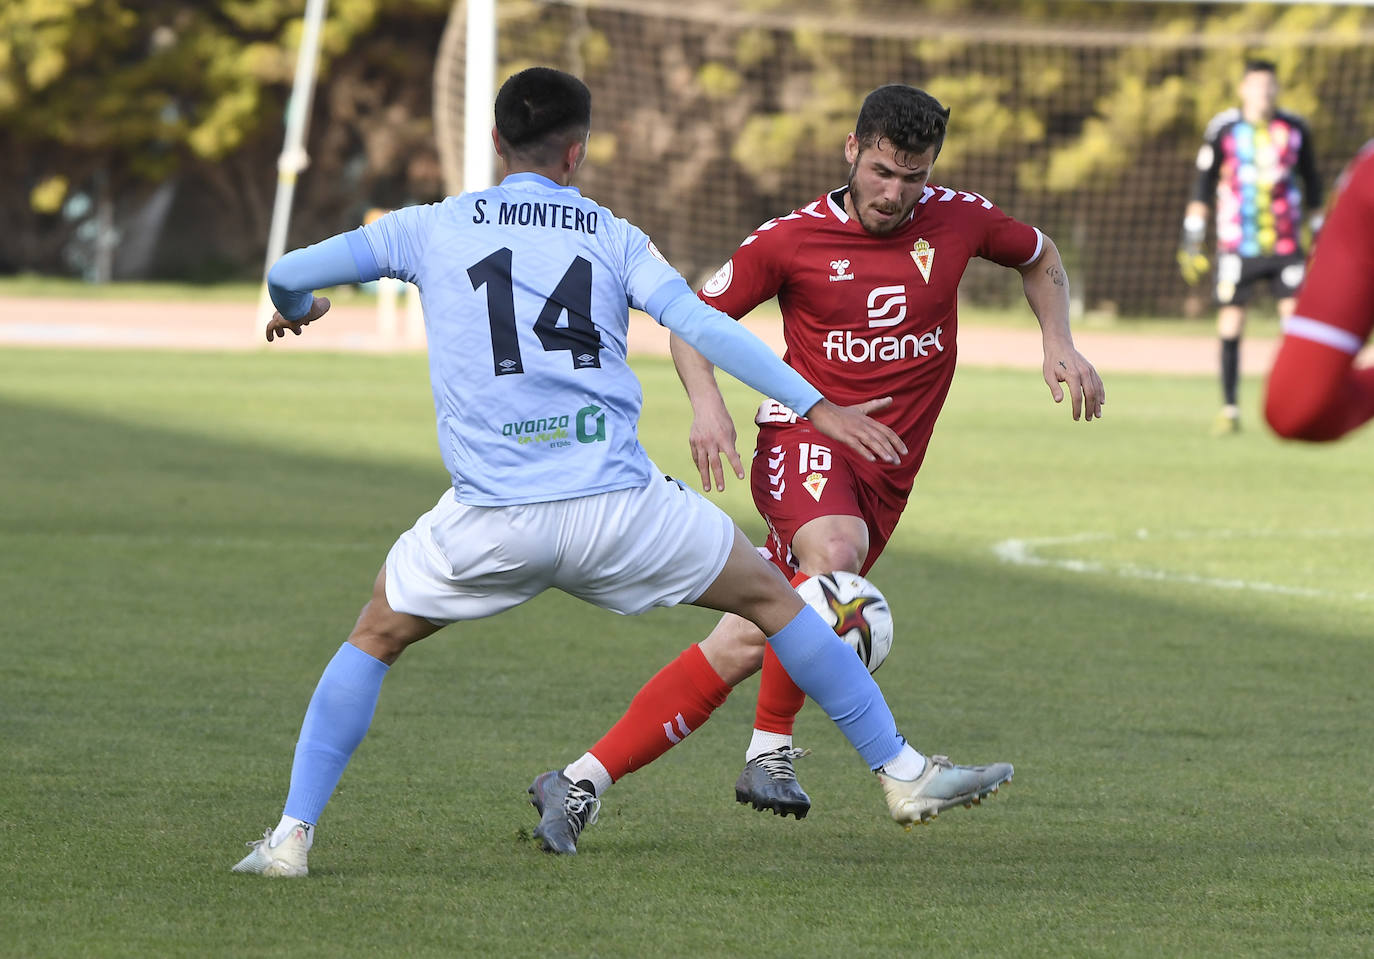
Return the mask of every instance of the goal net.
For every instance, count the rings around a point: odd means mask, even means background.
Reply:
[[[1374,16],[1362,6],[1071,2],[1040,4],[940,0],[923,4],[894,0],[506,0],[497,4],[498,78],[540,63],[581,75],[593,92],[594,129],[579,188],[643,228],[692,283],[704,282],[756,226],[844,183],[848,171],[841,151],[864,94],[881,83],[904,82],[926,89],[952,109],[951,127],[931,181],[979,193],[1054,237],[1066,261],[1077,306],[1104,314],[1178,316],[1190,294],[1175,268],[1175,249],[1204,128],[1213,114],[1235,103],[1243,59],[1258,55],[1278,63],[1281,107],[1308,120],[1326,185],[1374,130]],[[442,41],[435,74],[436,128],[449,191],[462,190],[463,3],[459,0]],[[962,286],[964,302],[996,306],[1020,301],[1020,280],[1009,272],[975,260]]]

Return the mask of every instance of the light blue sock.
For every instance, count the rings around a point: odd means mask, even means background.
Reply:
[[[768,640],[785,669],[796,684],[814,700],[837,725],[871,769],[877,769],[900,755],[905,741],[898,733],[894,719],[878,687],[858,657],[810,607],[804,607],[790,623]]]
[[[326,667],[316,687],[305,716],[296,748],[284,814],[311,824],[317,823],[351,756],[366,734],[375,710],[382,682],[389,666],[346,641]]]

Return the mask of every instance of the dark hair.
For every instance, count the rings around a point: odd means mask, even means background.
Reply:
[[[1276,62],[1267,59],[1257,58],[1248,58],[1244,64],[1244,73],[1247,74],[1254,72],[1266,72],[1272,74],[1277,74]]]
[[[888,140],[901,161],[903,155],[919,154],[932,147],[937,157],[945,137],[950,111],[926,92],[904,84],[890,84],[876,88],[864,99],[856,123],[855,135],[861,151],[884,139]]]
[[[499,138],[511,152],[527,160],[542,164],[555,162],[568,143],[584,138],[590,129],[591,95],[585,84],[575,76],[548,67],[533,67],[513,75],[504,82],[495,99],[495,124]]]

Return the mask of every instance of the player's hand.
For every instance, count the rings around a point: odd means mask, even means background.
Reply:
[[[693,460],[699,471],[704,491],[711,491],[713,479],[717,491],[725,490],[725,476],[721,457],[726,458],[738,479],[743,480],[745,476],[736,443],[736,431],[732,419],[722,403],[715,408],[697,410],[689,434],[689,444]]]
[[[1071,403],[1073,420],[1078,421],[1081,417],[1086,421],[1102,417],[1102,407],[1105,402],[1105,389],[1101,379],[1092,364],[1071,346],[1047,346],[1042,372],[1054,401],[1059,404],[1064,399],[1065,389],[1059,384],[1066,386]]]
[[[1190,286],[1196,285],[1207,273],[1209,268],[1208,258],[1203,252],[1203,244],[1206,233],[1205,222],[1199,215],[1185,216],[1180,238],[1178,250],[1176,255],[1181,274],[1186,284]]]
[[[1207,256],[1197,249],[1190,249],[1182,247],[1177,251],[1177,258],[1181,274],[1186,284],[1193,287],[1207,274],[1210,264]]]
[[[313,300],[311,307],[306,316],[297,321],[292,321],[285,318],[278,311],[274,313],[266,328],[266,339],[270,343],[276,338],[284,338],[288,330],[297,336],[301,334],[303,327],[324,315],[331,308],[329,298],[316,296]]]
[[[842,408],[822,398],[806,412],[806,417],[816,429],[832,439],[845,443],[870,462],[879,460],[896,465],[908,451],[901,438],[885,424],[871,418],[868,414],[890,406],[893,401],[890,396]]]

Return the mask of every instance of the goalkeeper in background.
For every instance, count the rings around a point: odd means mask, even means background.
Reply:
[[[1185,281],[1192,285],[1205,275],[1209,264],[1203,250],[1209,208],[1214,206],[1217,256],[1214,295],[1217,306],[1221,381],[1224,404],[1212,430],[1219,436],[1240,431],[1238,399],[1239,351],[1248,305],[1258,284],[1267,283],[1283,320],[1290,316],[1304,272],[1302,229],[1304,206],[1319,211],[1322,191],[1309,129],[1301,118],[1277,109],[1278,85],[1274,63],[1261,60],[1247,60],[1239,87],[1240,106],[1224,110],[1210,121],[1197,160],[1197,179],[1185,215],[1178,259]],[[1320,225],[1319,213],[1310,219],[1314,236]]]

